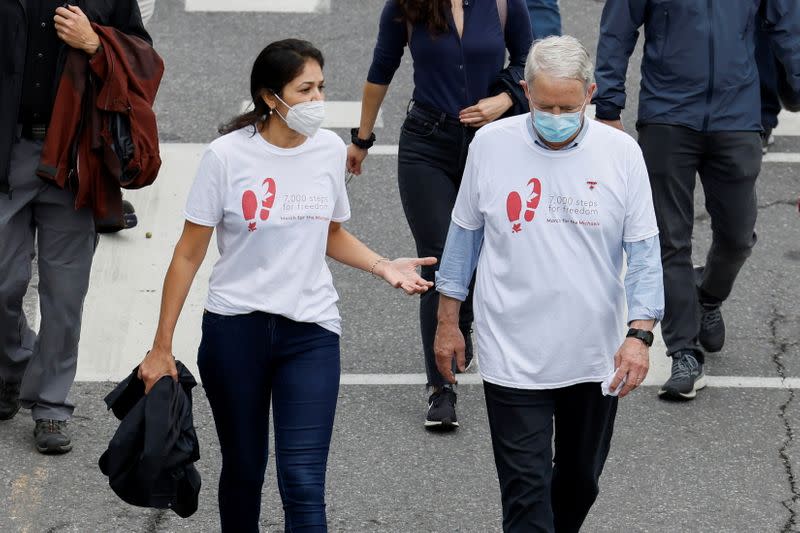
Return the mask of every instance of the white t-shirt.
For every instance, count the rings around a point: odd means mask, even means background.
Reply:
[[[325,257],[330,221],[342,222],[350,218],[350,208],[345,186],[346,146],[334,132],[323,130],[296,148],[284,149],[271,145],[259,134],[253,135],[250,127],[220,137],[211,143],[203,156],[185,208],[185,218],[193,223],[216,228],[220,257],[211,274],[206,309],[225,316],[259,311],[281,315],[296,321],[316,323],[336,333],[341,334],[340,316],[336,304],[338,298]]]
[[[601,381],[613,370],[613,358],[624,337],[624,286],[620,277],[623,264],[623,243],[646,239],[658,234],[648,177],[642,153],[632,137],[605,125],[591,121],[584,139],[574,149],[553,152],[535,144],[526,127],[527,114],[499,121],[481,129],[472,142],[464,175],[452,216],[455,223],[468,230],[484,228],[484,242],[478,263],[474,307],[481,376],[487,381],[502,386],[530,389],[559,388],[582,382]]]

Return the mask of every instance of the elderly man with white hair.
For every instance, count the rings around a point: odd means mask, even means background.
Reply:
[[[592,64],[584,47],[573,36],[547,38],[534,44],[527,59],[524,86],[532,113],[502,120],[481,128],[471,146],[436,284],[441,294],[435,347],[438,369],[454,384],[453,364],[463,371],[465,342],[458,326],[458,309],[477,265],[474,299],[478,352],[503,509],[503,527],[506,532],[578,531],[598,494],[598,481],[610,448],[618,397],[624,397],[641,384],[647,374],[653,325],[663,316],[664,299],[658,233],[647,172],[641,151],[633,138],[606,125],[585,118],[584,111],[595,90]],[[622,281],[623,259],[626,255],[628,269]]]

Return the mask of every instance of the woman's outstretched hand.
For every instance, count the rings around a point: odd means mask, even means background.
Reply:
[[[424,258],[399,258],[392,260],[387,260],[381,261],[374,267],[374,274],[382,278],[395,288],[399,288],[405,291],[408,295],[420,294],[425,292],[433,286],[433,282],[426,281],[417,273],[417,268],[423,266],[430,266],[436,264],[437,260],[434,256]]]

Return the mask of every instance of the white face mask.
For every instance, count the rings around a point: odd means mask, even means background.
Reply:
[[[279,97],[275,95],[278,100],[289,108],[285,118],[275,109],[276,114],[284,120],[289,128],[307,137],[313,137],[321,127],[325,117],[325,110],[324,101],[319,100],[315,101],[302,102],[290,107]]]

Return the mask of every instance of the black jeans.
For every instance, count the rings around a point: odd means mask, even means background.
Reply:
[[[603,396],[599,383],[583,383],[558,389],[530,390],[509,388],[484,382],[485,398],[495,460],[500,485],[503,515],[503,530],[507,533],[558,532],[578,532],[599,492],[598,482],[609,452],[618,402],[617,397]],[[555,428],[555,454],[553,448],[553,432]]]
[[[398,179],[402,205],[420,257],[433,256],[440,260],[443,252],[454,204],[465,166],[468,147],[474,136],[476,129],[460,125],[459,121],[439,112],[415,104],[410,109],[403,125],[399,142],[398,167]],[[433,346],[437,323],[438,293],[432,289],[421,295],[420,306],[420,325],[427,376],[428,386],[442,386],[445,382],[436,366]],[[469,334],[473,320],[471,283],[469,295],[461,307],[459,325],[465,336],[469,359],[472,349]],[[438,265],[423,267],[421,274],[427,281],[434,281]]]
[[[222,532],[258,532],[262,489],[268,457],[270,399],[275,433],[275,456],[279,490],[283,504],[286,532],[327,532],[325,505],[325,476],[337,400],[340,374],[339,336],[316,324],[295,322],[285,317],[258,312],[244,315],[226,316],[205,312],[203,318],[203,333],[198,355],[198,367],[212,411],[220,443],[222,464],[218,496]]]
[[[729,296],[737,276],[756,242],[755,226],[757,211],[755,183],[761,166],[761,144],[759,132],[698,132],[681,126],[663,125],[644,125],[639,127],[639,143],[643,151],[649,175],[660,236],[665,292],[665,315],[662,324],[662,333],[669,354],[688,349],[694,350],[702,363],[703,355],[698,343],[699,321],[698,292],[692,264],[692,235],[694,220],[694,191],[697,172],[703,185],[706,209],[711,218],[712,243],[707,256],[700,287],[705,297],[721,303]]]

